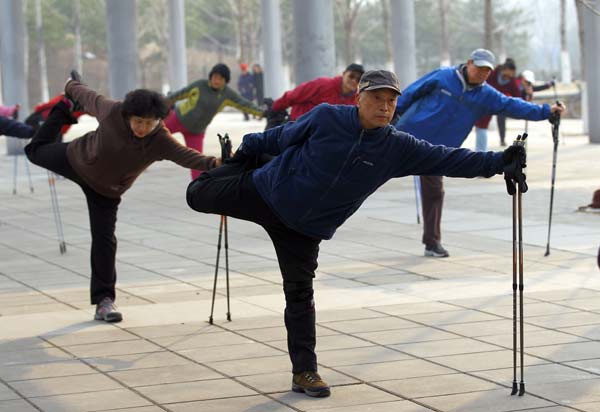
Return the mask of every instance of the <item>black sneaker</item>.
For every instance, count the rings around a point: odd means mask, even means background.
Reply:
[[[431,257],[449,257],[449,253],[446,249],[442,247],[443,246],[439,243],[431,246],[426,246],[425,249],[424,256]]]
[[[318,373],[314,371],[306,371],[293,375],[292,386],[292,390],[295,392],[304,393],[309,396],[314,397],[326,397],[330,396],[330,386],[324,381],[322,379]]]

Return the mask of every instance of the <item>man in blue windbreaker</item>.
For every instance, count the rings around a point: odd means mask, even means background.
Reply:
[[[476,121],[484,115],[501,114],[514,118],[536,121],[548,119],[551,112],[563,112],[564,106],[558,105],[537,105],[518,98],[508,97],[499,92],[485,82],[495,65],[495,57],[490,51],[483,49],[475,49],[467,63],[454,67],[445,67],[435,70],[419,79],[407,87],[397,101],[396,114],[400,116],[395,124],[396,128],[435,145],[444,145],[450,147],[460,147],[468,135]],[[422,241],[425,245],[425,256],[448,257],[448,253],[441,243],[441,221],[444,193],[442,176],[427,176],[421,175],[421,184],[423,219],[423,234]]]
[[[502,173],[506,165],[519,170],[524,166],[524,147],[511,146],[504,152],[473,152],[469,150],[435,146],[397,130],[389,124],[393,116],[400,88],[396,75],[387,71],[377,70],[365,73],[361,78],[356,106],[321,104],[295,121],[263,132],[244,135],[242,144],[228,164],[204,173],[190,184],[187,191],[187,204],[196,211],[229,216],[258,223],[266,230],[274,245],[282,275],[286,305],[284,318],[288,336],[288,349],[293,368],[292,390],[316,397],[330,396],[330,388],[317,372],[315,318],[313,286],[320,241],[333,237],[336,230],[356,211],[369,195],[391,178],[412,175],[443,175],[457,177],[491,176]],[[266,154],[277,157],[256,169],[256,158]]]

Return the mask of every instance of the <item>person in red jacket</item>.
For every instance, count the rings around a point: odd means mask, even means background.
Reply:
[[[487,83],[504,95],[511,97],[523,97],[516,78],[516,65],[513,59],[507,58],[504,63],[492,71],[488,78]],[[477,120],[475,124],[476,130],[476,151],[487,151],[487,131],[492,115],[486,115]],[[497,116],[498,126],[501,142],[501,146],[505,146],[505,121],[506,117]]]
[[[354,105],[359,81],[364,72],[363,65],[352,63],[345,70],[342,75],[331,78],[325,77],[320,77],[301,84],[294,89],[286,92],[278,99],[274,101],[271,109],[276,112],[284,110],[291,106],[290,120],[294,121],[302,115],[322,103]]]
[[[25,123],[37,130],[41,125],[48,117],[52,108],[57,104],[64,98],[64,94],[60,93],[62,94],[57,95],[48,101],[40,103],[36,106],[31,114],[25,119]],[[62,141],[63,135],[67,133],[71,126],[70,124],[66,124],[61,128],[59,141],[63,142]],[[75,119],[79,119],[78,118],[85,113],[82,111],[74,111],[72,114]]]

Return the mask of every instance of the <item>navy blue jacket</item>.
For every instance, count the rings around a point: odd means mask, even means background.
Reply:
[[[261,133],[245,134],[241,148],[245,154],[254,155],[265,153],[278,156],[261,168],[254,171],[253,181],[260,195],[286,226],[308,236],[321,239],[330,239],[338,227],[344,223],[376,189],[392,178],[410,175],[442,175],[456,177],[490,176],[503,172],[502,153],[480,152],[432,145],[396,129],[392,126],[367,130],[363,129],[359,122],[357,107],[353,106],[321,104],[297,120]]]
[[[0,116],[0,135],[3,135],[20,138],[28,138],[32,137],[34,133],[34,129],[30,126],[26,124],[17,121],[11,118]]]
[[[507,97],[485,82],[481,85],[473,87],[467,85],[460,71],[462,66],[455,67],[444,67],[433,71],[408,86],[398,98],[396,112],[401,115],[399,121],[394,125],[399,129],[434,144],[441,144],[452,147],[460,147],[468,135],[476,121],[484,115],[497,114],[503,114],[512,118],[533,120],[535,121],[547,119],[550,114],[550,106],[546,104],[540,106],[523,100],[519,98]]]

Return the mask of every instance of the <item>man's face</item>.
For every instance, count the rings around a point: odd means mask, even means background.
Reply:
[[[216,89],[220,89],[224,88],[226,84],[226,80],[225,79],[221,74],[217,73],[213,73],[209,80],[210,80],[211,86],[212,88]]]
[[[390,89],[384,88],[369,91],[365,91],[359,94],[357,101],[357,106],[359,110],[359,117],[362,127],[366,129],[370,129],[388,126],[393,116],[396,106],[398,94]]]
[[[136,137],[141,139],[144,138],[152,132],[160,124],[160,119],[152,118],[147,118],[136,116],[131,116],[129,119],[129,124],[132,131]]]
[[[356,91],[358,86],[361,75],[359,72],[351,71],[345,71],[342,76],[342,89],[343,94],[348,94]]]
[[[488,67],[480,67],[476,66],[472,60],[468,60],[467,65],[467,72],[469,83],[474,84],[480,84],[484,82],[489,76],[492,70]]]

